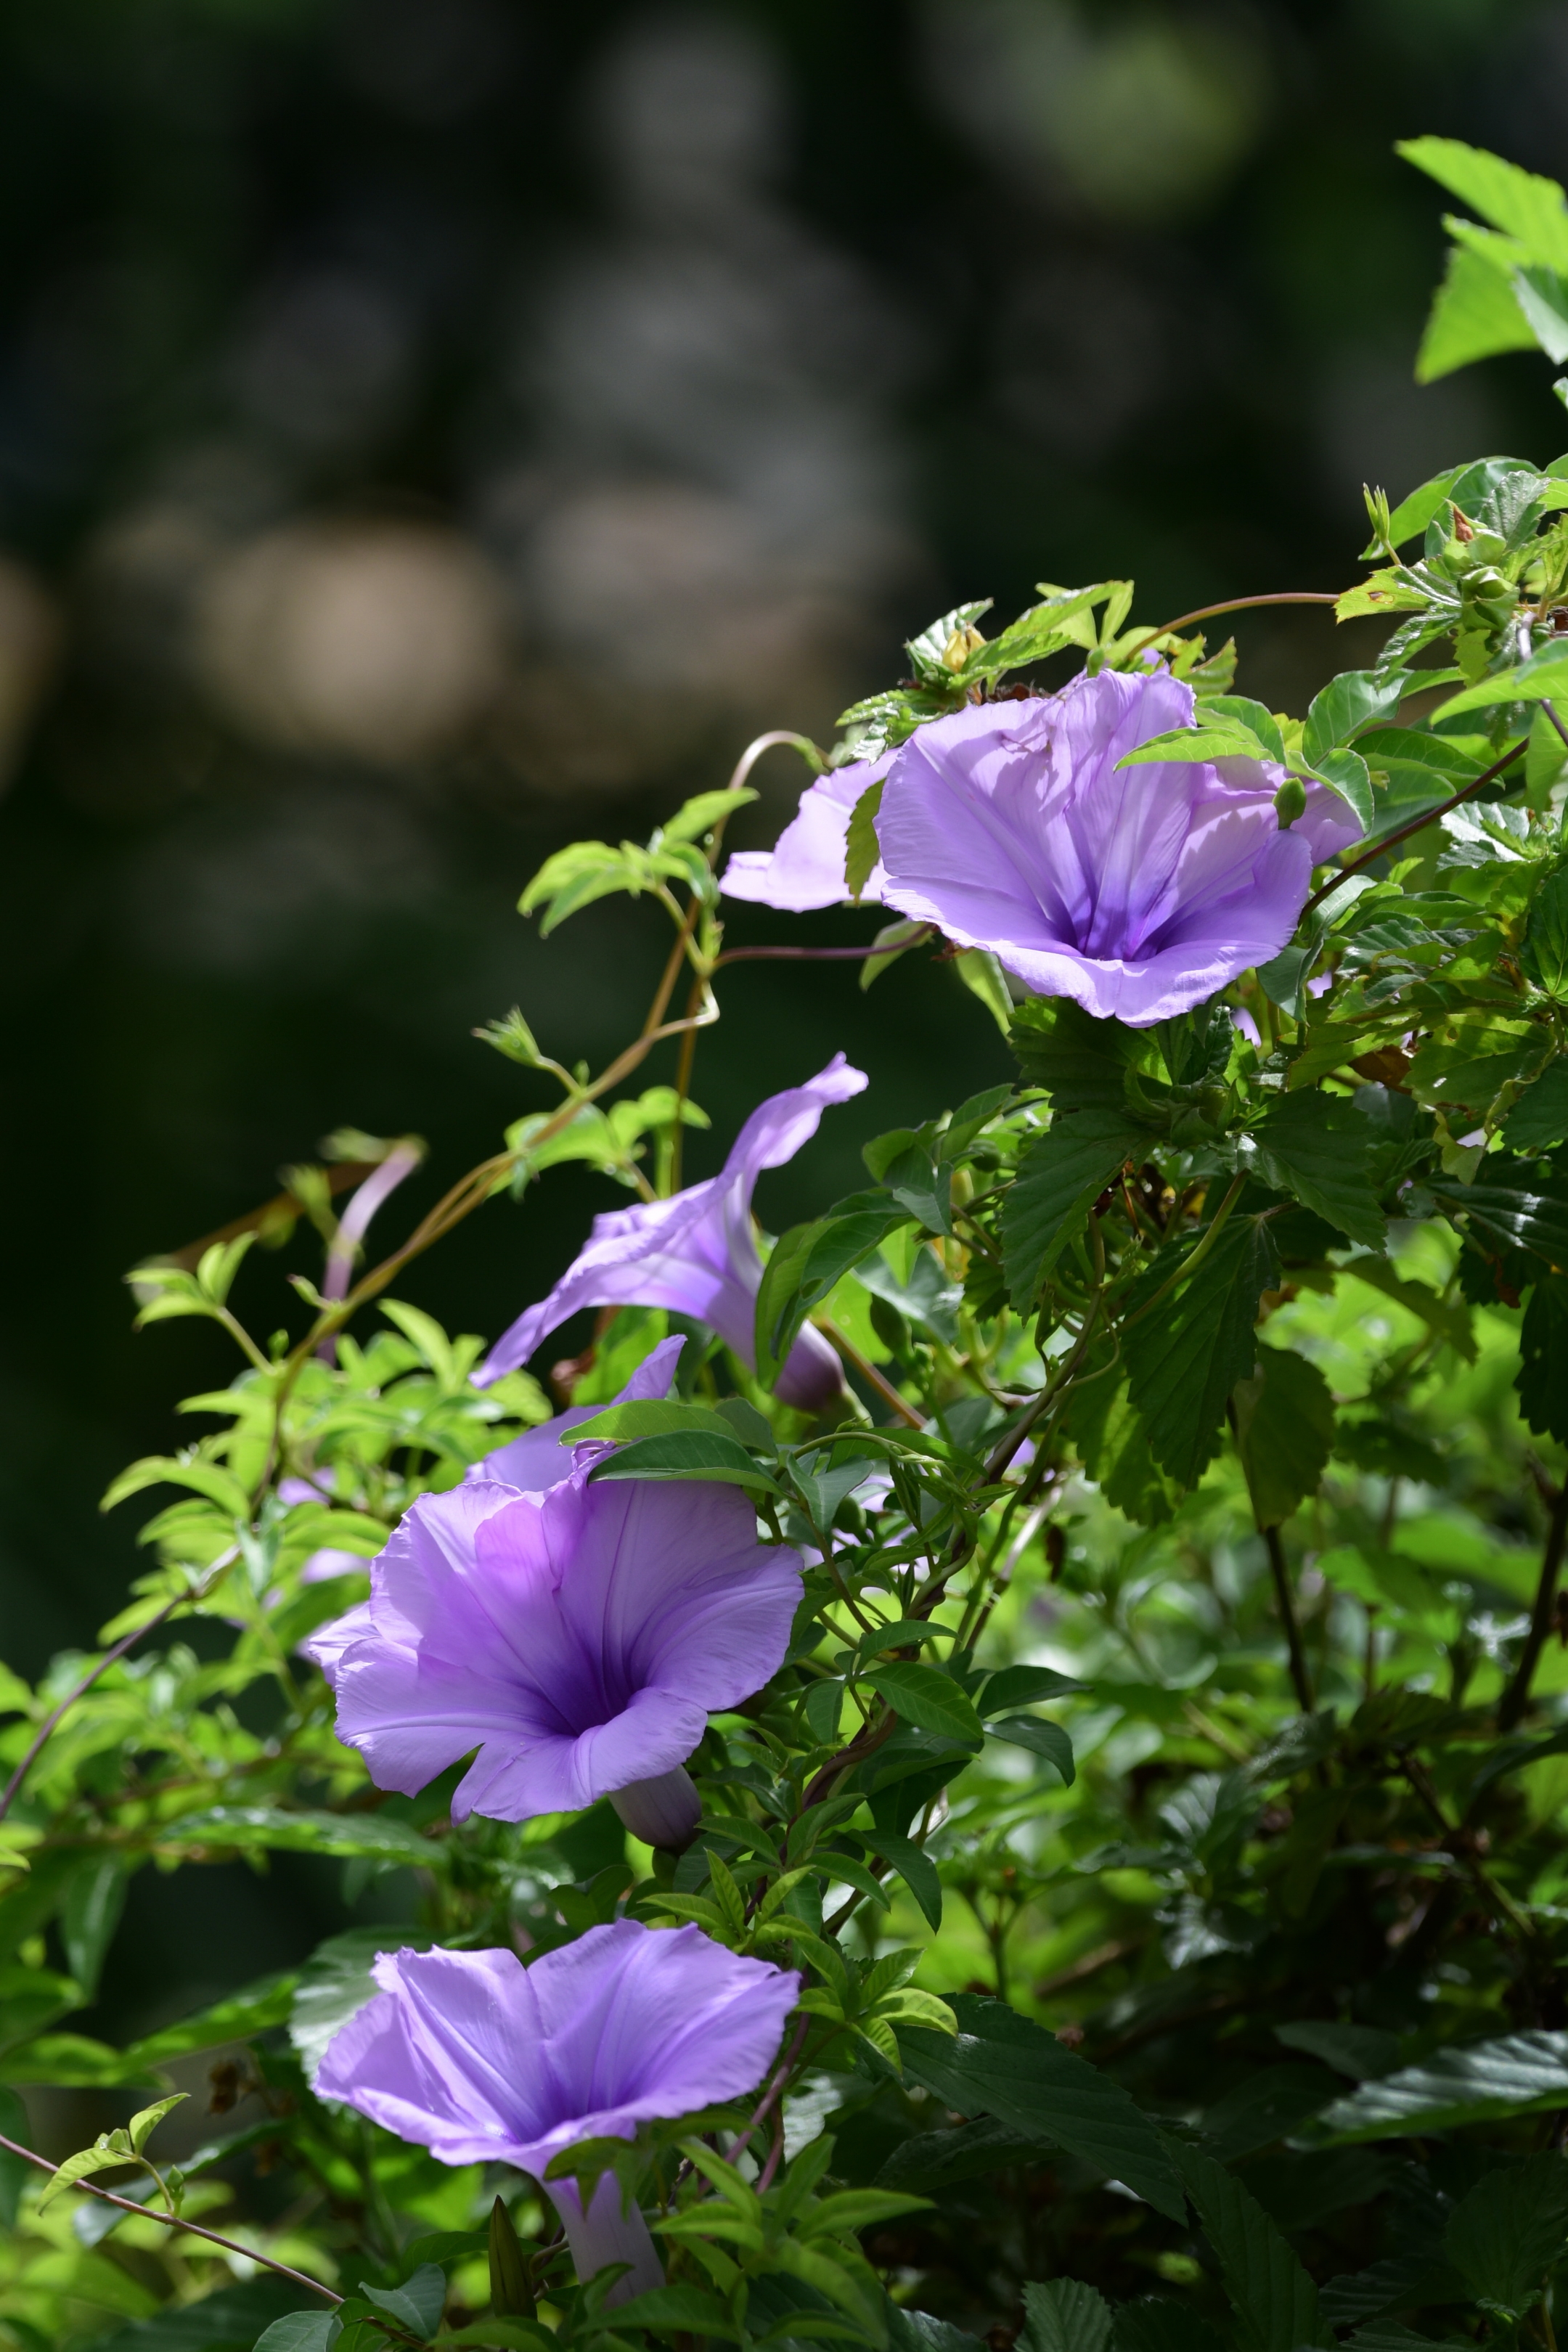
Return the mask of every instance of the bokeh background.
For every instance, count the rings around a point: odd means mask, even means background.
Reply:
[[[1442,248],[1440,194],[1393,157],[1394,138],[1439,131],[1568,174],[1568,6],[1499,0],[5,0],[0,24],[0,956],[5,1265],[0,1294],[0,1596],[6,1654],[29,1674],[114,1612],[135,1569],[135,1506],[104,1520],[97,1498],[125,1459],[178,1438],[175,1399],[230,1376],[217,1336],[188,1323],[132,1335],[123,1270],[250,1209],[334,1127],[426,1135],[431,1159],[382,1221],[389,1236],[547,1095],[469,1034],[517,1002],[552,1052],[601,1061],[635,1028],[663,945],[656,910],[591,909],[542,947],[514,902],[542,855],[582,834],[637,835],[688,793],[720,783],[752,732],[784,724],[827,740],[842,703],[898,674],[900,639],[958,598],[1131,573],[1145,620],[1250,590],[1343,585],[1363,538],[1363,479],[1402,492],[1447,462],[1499,449],[1550,459],[1568,438],[1543,363],[1521,355],[1418,391],[1411,361]],[[941,967],[902,965],[865,999],[843,967],[743,969],[699,1059],[690,1172],[707,1173],[755,1099],[847,1047],[875,1082],[759,1200],[774,1229],[858,1181],[858,1142],[1006,1072],[994,1027]],[[299,1863],[264,1890],[240,1870],[135,1889],[110,2032],[305,1949],[340,1916],[334,1873]],[[402,1285],[450,1325],[493,1335],[553,1277],[613,1187],[556,1170],[519,1207],[494,1204]],[[1337,664],[1331,624],[1310,610],[1243,623],[1244,687],[1296,707]],[[302,1241],[247,1268],[237,1303],[264,1333],[290,1317],[286,1266],[319,1271]],[[857,939],[875,919],[852,912],[792,921],[742,908],[731,938]],[[805,778],[774,753],[734,843],[768,840]]]

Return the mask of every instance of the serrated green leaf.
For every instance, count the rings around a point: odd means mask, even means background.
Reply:
[[[1154,2127],[1121,2086],[1055,2040],[1053,2035],[1001,2003],[963,1993],[949,1998],[960,2028],[956,2042],[912,2026],[899,2034],[906,2073],[962,2114],[987,2113],[1023,2134],[1046,2136],[1099,2170],[1121,2180],[1173,2221],[1184,2219],[1184,2193]]]
[[[1541,1150],[1568,1139],[1568,1055],[1558,1055],[1519,1097],[1502,1122],[1500,1132],[1506,1144],[1514,1151]]]
[[[1536,986],[1557,1002],[1568,1002],[1568,866],[1561,866],[1542,882],[1531,903],[1520,958],[1521,967]]]
[[[1018,2341],[1026,2352],[1110,2352],[1114,2315],[1095,2288],[1077,2280],[1060,2279],[1045,2284],[1028,2283],[1023,2290],[1026,2321]]]
[[[253,2352],[330,2352],[342,2333],[342,2326],[333,2310],[291,2313],[272,2323],[256,2341]]]
[[[1476,211],[1492,227],[1517,240],[1529,257],[1568,270],[1568,215],[1562,185],[1548,178],[1530,173],[1495,154],[1455,139],[1426,136],[1396,142],[1395,152]]]
[[[1087,1109],[1055,1117],[1051,1126],[1025,1154],[1003,1206],[1002,1227],[1008,1294],[1017,1312],[1028,1314],[1043,1280],[1059,1253],[1088,1215],[1092,1204],[1127,1159],[1142,1160],[1149,1138],[1115,1111]]]
[[[1162,1304],[1123,1330],[1123,1355],[1128,1367],[1130,1402],[1141,1420],[1154,1460],[1182,1486],[1191,1487],[1217,1450],[1226,1403],[1237,1381],[1253,1374],[1257,1359],[1255,1327],[1260,1295],[1279,1282],[1279,1260],[1268,1225],[1258,1218],[1234,1214],[1194,1274]]]
[[[1268,1180],[1293,1195],[1352,1239],[1375,1250],[1384,1247],[1387,1223],[1372,1190],[1368,1171],[1379,1137],[1369,1120],[1354,1106],[1315,1090],[1278,1096],[1255,1130],[1255,1139]]]
[[[1568,2163],[1556,2152],[1538,2154],[1485,2175],[1459,2200],[1448,2221],[1444,2240],[1447,2258],[1465,2281],[1473,2297],[1489,2308],[1499,2307],[1517,2321],[1539,2300],[1548,2269],[1555,2265],[1568,2247]]]
[[[1179,2156],[1186,2184],[1218,2261],[1247,2352],[1300,2352],[1303,2346],[1330,2346],[1335,2341],[1322,2316],[1315,2286],[1289,2244],[1247,2189],[1217,2162],[1197,2149],[1183,2147]]]
[[[1528,1249],[1554,1267],[1568,1267],[1568,1170],[1559,1170],[1541,1161],[1492,1154],[1484,1159],[1471,1185],[1434,1173],[1426,1180],[1430,1191],[1455,1216],[1462,1213],[1470,1228],[1490,1247]]]
[[[1526,1307],[1521,1336],[1521,1362],[1515,1381],[1526,1423],[1539,1434],[1549,1434],[1568,1444],[1568,1278],[1558,1273],[1542,1274],[1534,1285]]]

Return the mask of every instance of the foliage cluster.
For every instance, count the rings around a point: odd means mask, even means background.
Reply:
[[[9,1784],[0,1803],[0,2332],[16,2345],[321,2352],[429,2342],[584,2352],[703,2340],[970,2352],[982,2335],[1043,2352],[1553,2342],[1552,2281],[1568,2250],[1568,2019],[1560,1988],[1568,1911],[1568,1620],[1558,1594],[1568,1510],[1568,467],[1489,457],[1370,509],[1373,570],[1337,607],[1394,623],[1376,665],[1339,676],[1297,720],[1234,692],[1234,660],[1181,622],[1132,627],[1130,585],[1058,590],[989,642],[965,606],[910,645],[910,680],[846,716],[855,756],[1064,656],[1097,671],[1163,656],[1198,692],[1198,725],[1162,757],[1271,757],[1352,804],[1368,839],[1320,877],[1289,945],[1198,1011],[1141,1031],[1015,992],[982,950],[953,961],[1015,1051],[1019,1078],[867,1147],[867,1187],[777,1239],[758,1295],[754,1366],[691,1328],[674,1401],[610,1404],[671,1318],[622,1307],[569,1370],[610,1476],[732,1482],[810,1564],[787,1663],[749,1704],[712,1719],[693,1760],[702,1828],[679,1860],[630,1842],[609,1808],[518,1825],[448,1817],[455,1772],[413,1800],[374,1789],[298,1645],[349,1603],[402,1512],[551,1409],[527,1373],[474,1387],[480,1348],[392,1294],[403,1269],[464,1216],[570,1160],[652,1200],[679,1188],[697,1037],[721,1013],[720,837],[747,783],[690,802],[646,845],[574,845],[524,894],[549,929],[609,893],[662,908],[675,936],[640,1034],[596,1076],[550,1059],[518,1011],[489,1040],[559,1092],[351,1288],[327,1171],[295,1171],[289,1197],[327,1233],[330,1265],[303,1328],[258,1340],[233,1302],[275,1203],[194,1256],[136,1269],[142,1319],[214,1318],[244,1359],[232,1386],[184,1401],[206,1433],[124,1474],[105,1501],[173,1493],[142,1533],[153,1562],[97,1654],[0,1686]],[[313,2093],[327,2041],[368,1999],[373,1955],[399,1943],[545,1952],[621,1914],[800,1969],[799,2019],[757,2103],[571,2152],[584,2179],[611,2166],[656,2216],[669,2283],[618,2309],[572,2273],[533,2184],[441,2164]],[[333,1856],[383,1914],[279,1975],[121,2050],[70,2030],[107,1968],[132,1875],[293,1850]],[[1461,225],[1434,338],[1489,272],[1551,354],[1568,239],[1562,192],[1448,142],[1412,150],[1491,226]],[[133,2116],[58,2169],[35,2163],[19,2092],[33,2084],[123,2092]],[[806,1318],[840,1350],[854,1392],[821,1421],[778,1404],[771,1382]],[[168,2164],[179,2090],[206,2074],[215,2126]],[[862,985],[879,979],[913,934],[894,924],[863,958]],[[666,1044],[673,1081],[626,1092]]]

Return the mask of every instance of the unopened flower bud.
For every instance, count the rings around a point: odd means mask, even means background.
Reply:
[[[1280,831],[1288,830],[1304,813],[1306,806],[1306,788],[1297,777],[1286,777],[1273,798]]]

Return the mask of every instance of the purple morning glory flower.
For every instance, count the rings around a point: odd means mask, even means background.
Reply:
[[[453,2166],[501,2161],[534,2176],[559,2212],[582,2281],[615,2261],[633,2265],[609,2294],[612,2305],[663,2284],[663,2272],[640,2209],[624,2212],[615,2176],[604,2176],[585,2212],[575,2182],[542,2180],[554,2156],[590,2137],[633,2138],[642,2121],[678,2118],[752,2091],[764,2076],[799,1990],[797,1975],[729,1953],[692,1927],[657,1931],[623,1918],[539,1957],[527,1970],[510,1950],[401,1952],[376,1959],[378,1994],[331,2041],[315,2087]]]
[[[593,1444],[569,1450],[561,1443],[567,1430],[610,1409],[609,1403],[574,1406],[528,1430],[470,1466],[465,1475],[468,1482],[499,1482],[522,1492],[540,1494],[561,1483],[579,1464],[599,1458],[612,1448]],[[658,1344],[612,1402],[616,1404],[665,1398],[674,1378],[684,1339],[679,1336]]]
[[[664,1307],[710,1325],[748,1368],[754,1366],[754,1307],[763,1271],[750,1210],[757,1175],[791,1159],[816,1132],[823,1108],[861,1092],[868,1081],[839,1054],[812,1080],[768,1098],[747,1119],[720,1174],[663,1200],[595,1216],[589,1243],[547,1297],[518,1318],[472,1377],[480,1388],[527,1361],[542,1340],[575,1310],[589,1306],[632,1305]],[[837,1358],[822,1336],[807,1324],[795,1342],[775,1385],[780,1400],[810,1411],[824,1411],[841,1391],[842,1379]]]
[[[581,1468],[544,1493],[526,1494],[495,1482],[474,1482],[416,1500],[373,1565],[370,1600],[311,1637],[306,1651],[323,1669],[337,1698],[337,1736],[363,1755],[375,1785],[412,1795],[466,1754],[479,1750],[451,1802],[455,1821],[473,1811],[507,1822],[583,1808],[608,1795],[629,1829],[647,1843],[676,1849],[689,1842],[700,1811],[684,1766],[713,1710],[733,1706],[761,1688],[784,1661],[800,1591],[801,1559],[793,1549],[756,1542],[754,1507],[739,1488],[708,1482],[589,1481]]]
[[[1308,893],[1312,866],[1361,834],[1354,816],[1327,787],[1308,785],[1305,814],[1282,832],[1272,802],[1284,773],[1276,764],[1238,758],[1210,763],[1154,762],[1117,770],[1123,755],[1157,734],[1194,722],[1193,690],[1163,671],[1126,674],[1081,675],[1058,695],[972,707],[920,727],[894,756],[877,825],[886,874],[884,904],[937,927],[960,946],[985,948],[1032,991],[1072,997],[1092,1014],[1143,1027],[1203,1002],[1247,968],[1269,961],[1289,940]]]
[[[795,817],[785,827],[771,852],[738,852],[729,858],[720,887],[724,895],[791,911],[807,911],[848,901],[845,867],[849,818],[861,793],[889,772],[890,752],[873,761],[852,761],[817,777],[802,794]],[[861,895],[864,901],[874,903],[880,898],[884,877],[880,864],[874,867]]]

